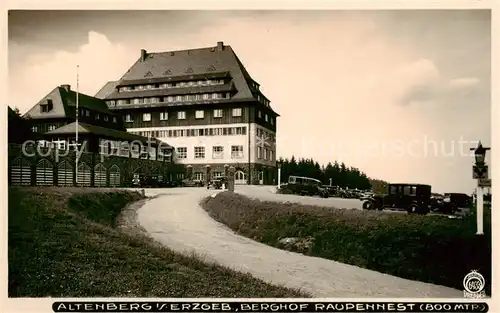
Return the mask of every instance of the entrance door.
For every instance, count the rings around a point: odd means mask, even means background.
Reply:
[[[243,171],[239,170],[235,172],[235,184],[240,184],[238,185],[246,184],[247,182],[245,177],[245,173]]]
[[[263,180],[264,172],[262,171],[260,171],[258,176],[259,182],[260,186],[261,185],[263,184]]]

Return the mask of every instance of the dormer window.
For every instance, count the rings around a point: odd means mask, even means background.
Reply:
[[[41,104],[40,107],[41,113],[43,113],[50,112],[53,108],[53,103],[51,99],[48,99],[46,103]]]

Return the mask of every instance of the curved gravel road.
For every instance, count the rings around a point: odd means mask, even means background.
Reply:
[[[400,278],[325,259],[307,256],[278,249],[262,244],[236,234],[225,226],[212,219],[199,205],[199,201],[204,197],[215,194],[215,191],[202,188],[176,188],[166,189],[147,190],[147,195],[160,195],[148,201],[138,210],[138,221],[154,239],[178,252],[195,253],[209,261],[215,262],[242,272],[247,272],[267,282],[292,288],[298,288],[316,297],[325,298],[391,297],[412,298],[418,297],[447,298],[463,298],[463,292],[455,289]],[[267,195],[266,200],[281,199],[281,197],[274,197],[271,189],[264,187],[256,191],[260,187],[246,186],[237,186],[240,193],[256,196],[259,192]]]

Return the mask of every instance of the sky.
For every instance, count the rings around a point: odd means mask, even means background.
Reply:
[[[277,157],[312,158],[322,164],[337,161],[359,168],[369,176],[393,182],[425,183],[432,185],[434,192],[472,192],[475,185],[472,175],[473,157],[470,150],[480,140],[488,147],[491,138],[491,14],[486,10],[301,11],[10,11],[8,23],[9,49],[9,105],[25,112],[56,86],[63,84],[76,85],[76,64],[80,65],[79,91],[93,96],[107,81],[115,80],[124,74],[140,55],[140,48],[155,52],[215,46],[219,40],[232,47],[252,77],[261,84],[261,90],[271,101],[272,108],[281,115],[277,121]]]

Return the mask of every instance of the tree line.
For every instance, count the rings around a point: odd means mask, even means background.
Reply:
[[[290,159],[286,158],[281,158],[277,160],[281,167],[281,182],[284,183],[288,181],[289,176],[300,176],[314,178],[323,182],[323,184],[328,185],[339,186],[345,188],[355,189],[355,188],[363,190],[372,189],[377,192],[383,192],[387,185],[387,183],[383,181],[369,178],[366,174],[357,168],[348,166],[343,162],[334,161],[332,165],[331,161],[326,165],[320,165],[318,162],[308,158],[301,158],[297,160],[293,155]]]

